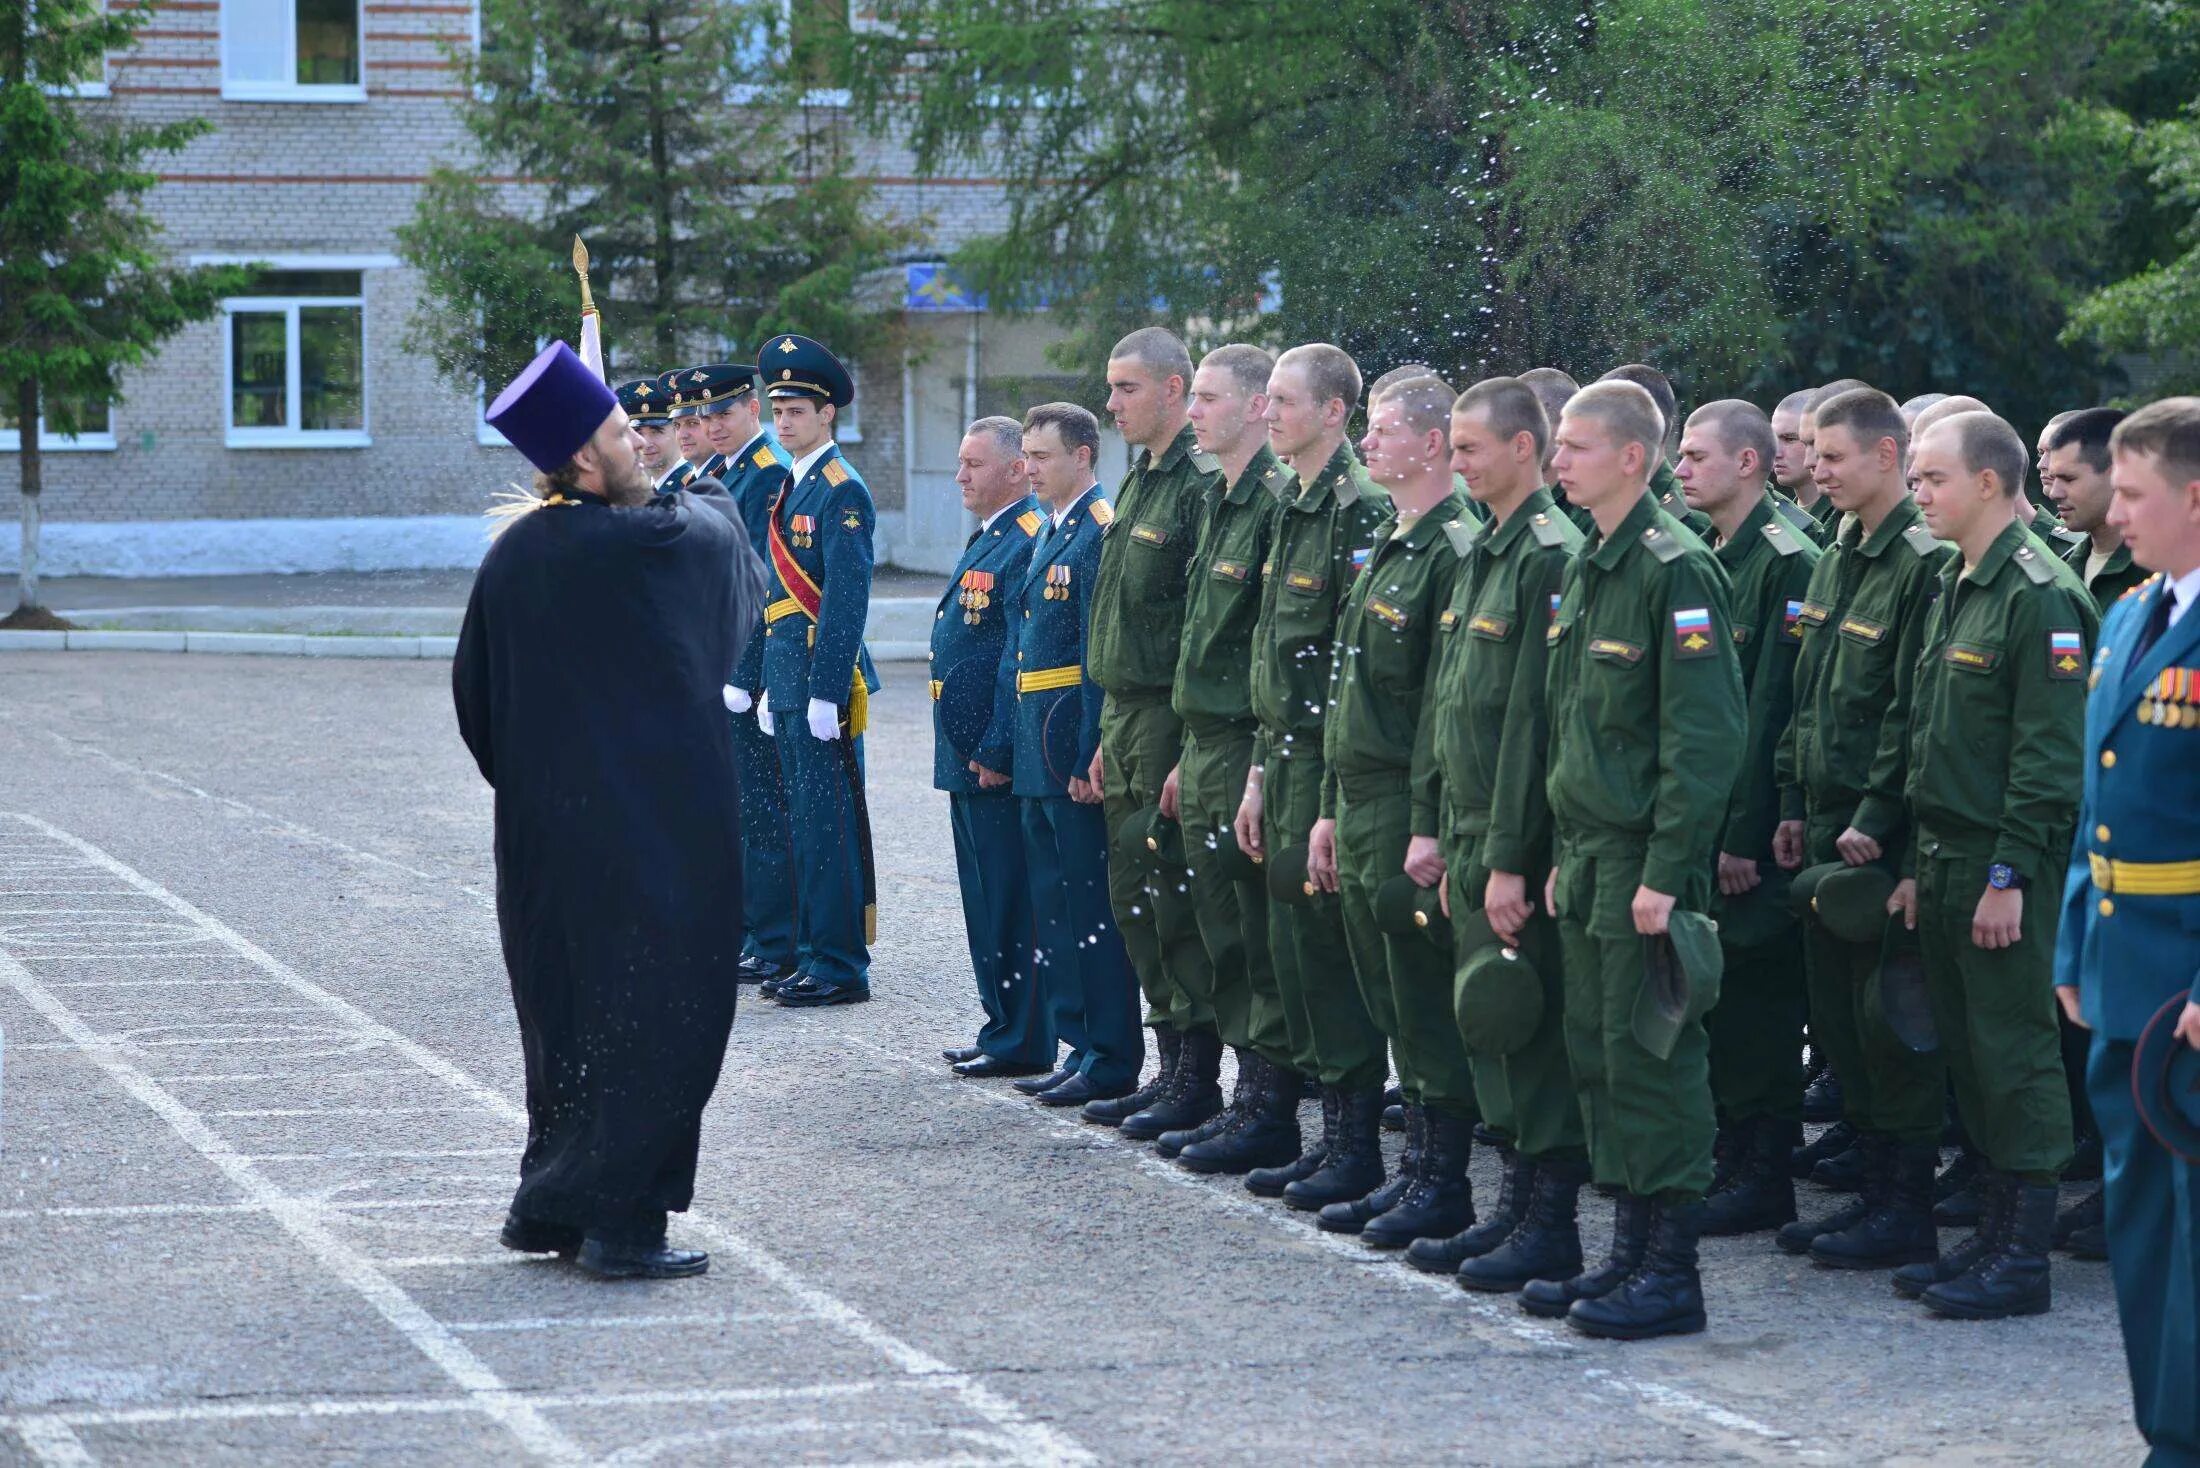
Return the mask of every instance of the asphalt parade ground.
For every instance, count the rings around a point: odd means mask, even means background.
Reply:
[[[1594,1342],[1314,1229],[1311,1221],[986,1083],[956,1080],[937,1057],[975,1029],[944,797],[930,790],[929,708],[920,667],[888,665],[867,753],[882,886],[870,1005],[794,1013],[744,999],[705,1132],[695,1211],[672,1222],[672,1241],[712,1251],[703,1280],[612,1285],[496,1246],[522,1135],[520,1055],[492,914],[491,801],[454,732],[446,664],[14,652],[0,668],[0,1462],[52,1464],[579,1462],[912,1464],[1488,1462],[2133,1463],[2138,1457],[2105,1266],[2056,1259],[2053,1313],[1996,1325],[1941,1321],[1893,1295],[1885,1274],[1829,1271],[1779,1253],[1766,1237],[1706,1241],[1708,1334],[1634,1346]],[[1590,1201],[1584,1235],[1601,1252],[1610,1207]],[[1478,1157],[1477,1197],[1495,1199],[1494,1159]],[[1807,1213],[1840,1201],[1805,1187]]]

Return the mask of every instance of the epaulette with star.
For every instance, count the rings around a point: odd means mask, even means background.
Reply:
[[[1027,510],[1018,516],[1015,523],[1029,537],[1036,537],[1042,524],[1042,518],[1037,511]]]

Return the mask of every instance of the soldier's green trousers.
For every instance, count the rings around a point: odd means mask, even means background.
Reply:
[[[1972,940],[1973,917],[1986,885],[1990,853],[1956,854],[1926,838],[1918,859],[1919,909],[1918,936],[1934,1022],[1963,1121],[1973,1143],[1995,1169],[2038,1183],[2055,1183],[2073,1151],[2073,1121],[2062,1064],[2052,966],[2060,913],[2055,888],[2035,884],[2024,892],[2019,941],[2010,948],[1982,950]]]
[[[1596,1183],[1618,1186],[1635,1195],[1685,1200],[1702,1197],[1711,1183],[1715,1119],[1708,1072],[1708,1038],[1700,1020],[1684,1025],[1669,1056],[1662,1061],[1638,1042],[1631,1027],[1634,1005],[1646,979],[1645,945],[1633,922],[1632,905],[1645,859],[1640,849],[1622,853],[1613,837],[1605,836],[1594,851],[1562,838],[1558,860],[1557,915],[1564,973],[1566,1046],[1584,1117],[1592,1174]],[[1681,904],[1701,909],[1702,894],[1682,893]]]
[[[1815,922],[1807,922],[1804,943],[1812,1044],[1822,1048],[1841,1083],[1845,1116],[1856,1128],[1914,1145],[1937,1144],[1944,1120],[1946,1087],[1944,1066],[1938,1055],[1919,1055],[1900,1043],[1879,1013],[1876,982],[1882,946],[1878,941],[1855,945],[1836,938]],[[1841,859],[1834,842],[1846,825],[1846,816],[1837,819],[1813,818],[1806,822],[1804,867]]]
[[[1224,868],[1222,853],[1241,801],[1251,758],[1254,729],[1247,727],[1186,731],[1180,767],[1179,818],[1191,874],[1191,897],[1213,976],[1213,1008],[1220,1037],[1232,1047],[1249,1048],[1279,1065],[1293,1065],[1291,1044],[1270,954],[1264,882],[1235,880]]]
[[[1730,1123],[1765,1118],[1800,1122],[1805,1079],[1801,1061],[1806,1002],[1803,969],[1803,935],[1792,923],[1777,937],[1745,947],[1723,945],[1724,973],[1719,1001],[1706,1017],[1713,1096],[1722,1119]]]
[[[1565,1048],[1562,964],[1557,926],[1542,909],[1541,873],[1525,874],[1534,911],[1520,934],[1522,956],[1534,967],[1543,991],[1542,1019],[1524,1047],[1504,1056],[1467,1053],[1478,1107],[1485,1122],[1510,1139],[1519,1155],[1532,1160],[1573,1158],[1584,1150],[1584,1123]],[[1453,833],[1442,838],[1455,934],[1481,909],[1490,872],[1474,855],[1482,846],[1481,836]]]
[[[1146,1024],[1184,1031],[1215,1028],[1214,975],[1194,912],[1188,871],[1171,880],[1157,880],[1142,863],[1121,859],[1112,844],[1126,817],[1157,803],[1163,783],[1182,755],[1183,728],[1164,695],[1128,700],[1109,695],[1102,713],[1103,809],[1111,847],[1108,870],[1111,907],[1147,1003]]]
[[[1477,1116],[1473,1080],[1458,1033],[1452,997],[1454,968],[1449,951],[1416,934],[1390,935],[1375,920],[1374,902],[1381,883],[1402,873],[1413,821],[1406,773],[1398,771],[1394,783],[1361,776],[1340,797],[1337,810],[1337,856],[1346,935],[1369,1012],[1390,1042],[1404,1094],[1411,1100],[1454,1115]]]
[[[1360,1091],[1381,1087],[1389,1077],[1385,1037],[1372,1018],[1356,974],[1346,935],[1340,896],[1316,892],[1305,907],[1271,899],[1267,906],[1270,950],[1296,1069],[1316,1075],[1324,1085]],[[1270,758],[1263,770],[1263,848],[1270,860],[1287,847],[1304,844],[1319,815],[1323,764],[1317,758]]]

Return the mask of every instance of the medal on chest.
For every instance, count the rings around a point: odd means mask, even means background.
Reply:
[[[977,625],[981,620],[982,613],[990,604],[995,578],[993,573],[979,570],[968,570],[961,577],[958,603],[965,609],[964,620],[968,625]]]
[[[810,548],[814,546],[816,523],[815,517],[807,515],[793,515],[790,520],[790,534],[793,544],[799,548]]]

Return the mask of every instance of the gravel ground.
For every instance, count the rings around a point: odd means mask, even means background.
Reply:
[[[889,666],[868,757],[883,879],[871,1005],[804,1014],[745,1004],[706,1128],[696,1207],[672,1234],[714,1254],[703,1280],[612,1286],[496,1248],[521,1133],[519,1056],[490,904],[489,800],[456,736],[441,664],[0,654],[0,813],[0,1462],[1190,1462],[2103,1463],[2138,1459],[2105,1269],[2059,1261],[2051,1315],[1993,1326],[1939,1322],[1891,1294],[1884,1276],[1816,1270],[1750,1238],[1708,1244],[1709,1333],[1634,1347],[1588,1341],[1329,1237],[1226,1180],[1196,1179],[1102,1131],[948,1074],[936,1054],[974,1029],[943,797],[926,788],[931,745],[920,669]],[[1609,1209],[1588,1208],[1600,1244]]]

